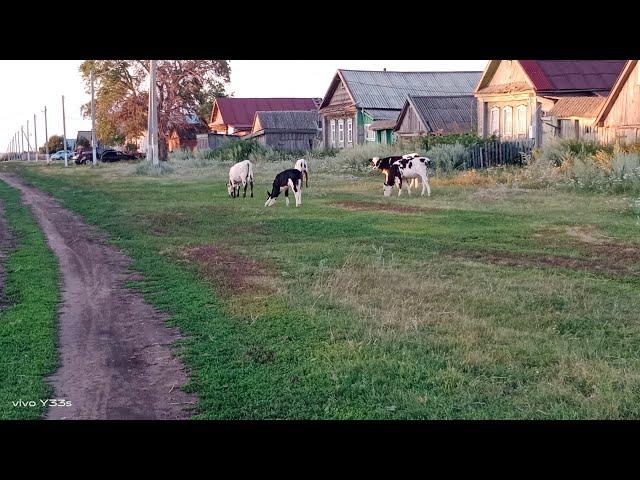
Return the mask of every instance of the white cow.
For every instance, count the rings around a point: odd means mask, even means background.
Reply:
[[[251,189],[251,197],[253,197],[253,171],[252,164],[248,159],[237,163],[230,168],[229,175],[229,180],[227,184],[228,192],[230,197],[233,198],[239,197],[240,190],[240,186],[244,186],[244,192],[243,197],[246,197],[247,185],[250,185]]]
[[[300,171],[304,176],[306,184],[306,187],[308,187],[308,167],[307,163],[305,159],[298,159],[296,163],[294,168]]]

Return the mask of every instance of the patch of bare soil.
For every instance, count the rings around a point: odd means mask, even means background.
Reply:
[[[5,289],[6,273],[5,266],[9,253],[15,246],[15,238],[8,226],[4,215],[5,211],[3,205],[0,200],[0,310],[7,305],[7,300],[5,294]]]
[[[640,271],[640,250],[636,249],[621,248],[617,246],[614,248],[608,247],[604,250],[596,250],[581,258],[547,254],[536,254],[509,252],[496,252],[456,251],[449,254],[451,256],[500,265],[511,266],[540,267],[547,266],[565,268],[615,275],[637,275]]]
[[[105,241],[105,235],[96,228],[85,224],[79,216],[65,209],[51,196],[26,184],[14,175],[0,173],[0,179],[21,191],[23,203],[30,206],[52,249],[59,262],[61,277],[61,304],[58,316],[60,365],[58,370],[49,380],[54,389],[56,399],[64,399],[72,403],[67,407],[50,407],[47,419],[183,419],[188,417],[187,405],[196,405],[197,397],[182,391],[180,387],[187,382],[187,376],[179,359],[172,354],[171,344],[180,338],[178,331],[165,325],[166,316],[145,302],[141,295],[124,286],[128,282],[137,278],[129,269],[131,259]]]
[[[334,202],[329,204],[331,205],[345,210],[356,211],[384,211],[400,213],[415,213],[436,212],[440,210],[433,208],[426,208],[404,205],[371,202],[349,201],[343,202]]]
[[[250,288],[260,288],[259,279],[269,275],[269,271],[266,266],[250,258],[213,245],[201,245],[199,246],[191,247],[181,252],[180,256],[185,259],[196,264],[203,275],[214,282],[215,286],[225,293],[239,293]]]

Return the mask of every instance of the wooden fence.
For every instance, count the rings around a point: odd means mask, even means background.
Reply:
[[[534,140],[523,140],[519,141],[486,141],[479,144],[467,147],[467,157],[464,162],[463,168],[475,168],[475,169],[506,165],[522,165],[525,158],[529,156],[533,150],[534,144]]]

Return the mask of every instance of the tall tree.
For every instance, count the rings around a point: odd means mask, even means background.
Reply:
[[[93,61],[89,60],[82,63],[80,68],[88,93],[90,88],[90,73],[93,68],[96,97],[96,135],[102,143],[122,143],[127,139],[135,138],[143,135],[147,128],[149,60],[105,60]],[[160,158],[164,160],[167,156],[167,147],[169,136],[173,129],[188,126],[186,116],[197,116],[205,126],[214,97],[225,96],[225,89],[229,82],[230,68],[228,60],[163,60],[157,62],[158,121]],[[90,116],[90,103],[83,106],[84,117]]]

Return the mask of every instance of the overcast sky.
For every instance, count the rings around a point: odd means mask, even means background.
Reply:
[[[44,145],[44,119],[43,108],[47,106],[48,132],[49,136],[63,133],[62,112],[62,95],[65,95],[65,106],[67,138],[75,138],[78,130],[91,130],[90,121],[81,117],[80,106],[91,98],[85,91],[79,71],[80,60],[48,61],[23,61],[0,61],[0,151],[4,151],[12,136],[23,124],[26,134],[26,124],[28,119],[30,136],[33,140],[33,115],[36,114],[38,145]],[[227,89],[237,97],[323,97],[337,68],[371,70],[420,71],[483,70],[487,60],[376,60],[231,60],[231,82]]]

